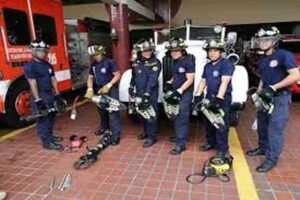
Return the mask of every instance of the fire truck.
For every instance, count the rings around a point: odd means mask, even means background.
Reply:
[[[88,44],[98,41],[107,46],[109,42],[109,34],[103,33],[92,33],[87,30],[83,22],[79,20],[64,20],[63,15],[63,8],[60,0],[24,0],[12,1],[0,0],[0,31],[1,36],[0,43],[0,115],[1,123],[11,127],[20,127],[28,125],[18,119],[22,116],[30,115],[29,102],[30,96],[29,87],[23,75],[23,67],[26,62],[32,59],[29,47],[30,41],[36,38],[40,38],[46,41],[50,46],[48,57],[48,61],[54,66],[56,79],[57,77],[59,91],[62,92],[81,87],[85,85],[89,66],[89,59],[86,51]]]

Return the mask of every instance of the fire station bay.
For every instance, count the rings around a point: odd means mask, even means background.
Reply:
[[[0,0],[0,200],[206,200],[300,200],[300,0],[295,0],[225,0],[30,0]]]

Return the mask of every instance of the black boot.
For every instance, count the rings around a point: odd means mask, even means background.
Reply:
[[[205,144],[201,146],[200,146],[199,150],[203,152],[205,152],[215,148],[214,145],[206,143],[207,144]]]
[[[275,162],[268,161],[264,161],[261,165],[256,168],[256,171],[262,173],[269,171],[274,167],[275,167],[277,163]]]
[[[171,155],[178,155],[182,153],[182,152],[186,150],[186,149],[185,145],[181,145],[180,147],[180,145],[176,145],[169,153]]]
[[[147,138],[147,135],[144,133],[142,133],[138,135],[137,138],[139,140],[143,140]]]
[[[54,135],[52,135],[52,139],[54,143],[60,142],[63,141],[63,137],[58,136]]]
[[[45,144],[44,143],[43,148],[49,150],[54,150],[59,151],[63,150],[63,146],[60,144],[55,143],[53,142],[48,143],[50,144]]]
[[[119,145],[120,141],[120,138],[115,138],[117,139],[113,139],[111,143],[111,145],[115,146]]]
[[[100,129],[102,130],[97,130],[95,133],[95,135],[99,136],[104,134],[106,131],[106,129]]]
[[[260,148],[255,148],[257,149],[250,150],[246,152],[248,156],[256,156],[265,155],[265,150],[264,150]]]
[[[224,152],[217,152],[215,157],[220,159],[224,160],[225,158],[226,153]]]
[[[170,142],[175,143],[176,143],[177,139],[177,137],[175,136],[170,136],[169,139]]]
[[[155,139],[151,139],[147,138],[144,143],[143,146],[145,148],[151,147],[153,145],[158,141]]]

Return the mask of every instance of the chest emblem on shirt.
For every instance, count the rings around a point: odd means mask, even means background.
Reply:
[[[272,67],[277,67],[278,65],[278,61],[276,60],[271,60],[269,66]]]
[[[180,73],[184,73],[185,72],[185,68],[181,67],[180,66],[178,70]]]
[[[218,77],[219,76],[219,72],[217,71],[213,71],[213,77]]]
[[[158,67],[157,66],[153,66],[155,67],[152,67],[152,69],[154,72],[158,71]]]
[[[143,72],[142,71],[140,68],[138,71],[139,74]]]
[[[50,75],[52,73],[52,69],[49,68],[48,70]]]
[[[107,72],[106,68],[102,68],[101,71],[101,73],[105,74]]]

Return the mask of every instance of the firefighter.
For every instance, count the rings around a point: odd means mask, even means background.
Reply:
[[[190,106],[192,101],[193,95],[193,85],[195,69],[195,64],[187,55],[186,49],[187,47],[183,39],[181,38],[172,38],[166,45],[167,52],[167,56],[171,57],[173,63],[172,70],[172,78],[166,82],[164,88],[164,92],[169,94],[164,97],[165,102],[170,104],[179,106],[179,113],[174,120],[174,123],[176,135],[175,146],[169,153],[172,155],[177,155],[181,153],[186,150],[187,132],[188,132],[190,112]]]
[[[137,42],[134,46],[134,48],[137,53],[137,59],[133,62],[132,66],[133,74],[130,84],[129,91],[130,96],[136,96],[141,98],[142,100],[140,105],[141,109],[147,109],[152,105],[157,115],[158,107],[158,90],[159,88],[158,79],[161,69],[161,65],[159,60],[155,57],[154,52],[155,47],[153,42],[151,40],[147,40],[143,38]],[[156,120],[150,122],[146,119],[142,118],[143,128],[143,133],[137,137],[141,140],[145,139],[143,146],[145,148],[149,147],[156,143],[157,141],[156,135],[157,131],[157,124]]]
[[[105,57],[106,52],[104,46],[98,45],[93,45],[88,47],[88,53],[92,58],[93,61],[90,70],[88,77],[87,84],[87,90],[84,98],[91,99],[94,95],[94,88],[99,95],[107,95],[115,99],[119,99],[118,95],[118,91],[117,84],[121,77],[118,65],[114,60]],[[101,135],[108,131],[112,131],[112,145],[118,145],[120,141],[121,130],[120,113],[115,111],[110,113],[107,111],[98,107],[98,111],[100,116],[100,122],[99,129],[94,133],[97,135]],[[95,89],[94,86],[94,80],[95,82]]]
[[[289,86],[294,83],[299,79],[299,73],[296,60],[291,52],[278,48],[278,43],[280,39],[280,31],[275,27],[263,27],[256,33],[255,37],[260,49],[265,53],[259,60],[259,72],[261,79],[257,91],[258,94],[266,104],[273,103],[274,109],[271,114],[261,111],[257,111],[258,135],[258,148],[248,151],[246,155],[253,156],[265,155],[265,161],[255,169],[259,172],[266,172],[272,169],[276,164],[279,158],[283,146],[285,135],[285,128],[289,113],[289,107],[291,103],[291,95]]]
[[[230,123],[230,108],[232,99],[231,95],[232,89],[231,82],[231,78],[234,71],[234,67],[230,61],[222,57],[222,53],[224,49],[224,44],[213,39],[207,43],[205,48],[207,52],[210,62],[205,65],[203,75],[196,92],[194,100],[195,104],[199,104],[202,100],[204,96],[203,92],[206,87],[207,90],[206,97],[210,102],[206,108],[214,113],[218,113],[221,108],[224,112],[224,116],[225,128],[217,129],[210,123],[207,118],[205,126],[206,136],[206,144],[200,147],[200,151],[207,151],[213,148],[217,149],[216,157],[221,159],[225,159],[225,156],[228,150],[228,135]]]
[[[46,61],[45,60],[50,46],[43,41],[38,39],[31,42],[30,47],[31,52],[33,57],[32,61],[28,62],[24,65],[24,74],[30,86],[32,95],[31,94],[31,98],[30,105],[33,113],[39,113],[52,110],[47,116],[38,119],[37,124],[37,128],[38,134],[42,142],[43,148],[51,150],[62,150],[62,145],[57,143],[64,138],[53,135],[53,129],[55,122],[55,117],[56,113],[54,104],[59,105],[65,104],[64,103],[59,93],[55,76],[53,66]]]

